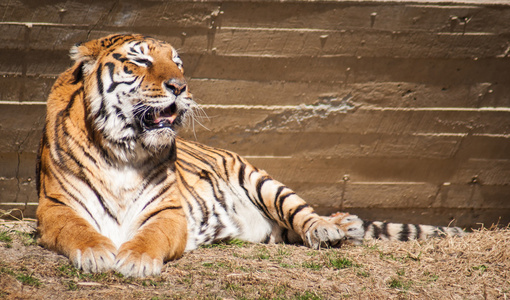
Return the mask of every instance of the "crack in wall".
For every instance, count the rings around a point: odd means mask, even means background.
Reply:
[[[20,141],[20,132],[18,132],[15,145],[16,157],[17,159],[15,172],[16,186],[17,190],[15,195],[14,202],[17,203],[18,201],[19,196],[21,192],[21,186],[23,183],[20,175],[21,161],[21,157],[23,153],[23,147],[26,142],[29,138],[31,136],[32,132],[28,132]],[[25,206],[25,208],[27,204],[29,199],[28,198],[24,201]]]
[[[352,101],[352,96],[350,93],[341,99],[336,96],[328,95],[319,97],[317,102],[311,105],[302,104],[291,109],[282,108],[280,113],[270,114],[267,118],[250,129],[246,129],[247,132],[260,132],[287,129],[289,125],[301,127],[306,126],[308,122],[317,118],[324,119],[333,114],[345,114],[355,112],[358,107]]]

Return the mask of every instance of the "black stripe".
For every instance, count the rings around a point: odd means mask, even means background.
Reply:
[[[399,240],[402,241],[408,241],[409,239],[410,232],[409,225],[407,224],[402,224],[402,228],[400,234]]]
[[[372,229],[373,234],[373,238],[378,239],[380,239],[381,233],[381,229],[374,223],[372,223],[372,225],[373,231]]]
[[[389,239],[390,237],[388,230],[388,223],[386,222],[384,222],[382,226],[382,234]]]
[[[58,179],[52,171],[52,175],[62,188],[63,191],[68,195],[73,198],[76,202],[82,206],[82,207],[87,213],[95,223],[97,228],[101,231],[101,227],[97,221],[85,205],[80,201],[66,189],[64,187],[59,179]],[[60,205],[68,206],[68,205],[55,198],[48,196],[46,192],[46,188],[45,183],[42,183],[44,191],[44,197],[48,199],[57,204]]]
[[[152,62],[150,60],[146,59],[134,59],[135,62],[146,65],[148,67],[152,66]]]
[[[122,57],[122,55],[118,53],[113,53],[112,55],[114,59],[115,59],[121,62],[124,62],[128,60],[127,58]]]
[[[317,221],[316,218],[315,218],[312,216],[310,217],[304,222],[302,226],[304,230],[304,227],[305,229],[307,223],[312,220],[314,220],[314,223],[313,221],[311,225],[310,223],[310,227],[314,225]]]
[[[110,62],[108,63],[106,63],[105,66],[108,67],[109,71],[110,78],[112,82],[108,88],[106,93],[110,93],[114,91],[118,85],[124,84],[129,85],[133,84],[137,79],[136,77],[131,81],[124,81],[116,82],[113,77],[114,75],[115,68],[115,64],[114,64]]]
[[[216,159],[205,152],[201,152],[203,151],[198,152],[194,149],[190,148],[184,149],[183,147],[179,147],[179,150],[185,154],[191,156],[191,158],[203,163],[203,164],[208,166],[211,169],[208,171],[214,172],[215,168],[214,169]],[[188,165],[191,165],[189,161],[191,160],[185,160],[181,158],[179,160]],[[195,164],[193,164],[195,168],[201,169],[203,168],[199,167]],[[208,155],[211,159],[205,159]]]
[[[141,223],[140,227],[142,226],[152,218],[159,214],[160,213],[164,211],[169,210],[182,209],[182,206],[171,206],[169,207],[165,207],[156,211],[152,213]]]
[[[419,225],[414,225],[414,226],[416,230],[416,239],[418,239],[418,241],[421,237],[421,226]]]
[[[274,200],[274,207],[279,218],[282,219],[282,217],[280,217],[282,213],[278,206],[277,207],[277,202],[279,197],[281,193],[285,187],[286,186],[279,186],[275,195]]]
[[[73,71],[73,76],[74,80],[72,81],[71,82],[72,85],[75,85],[83,81],[83,62],[81,62]]]
[[[102,64],[99,64],[97,69],[96,72],[97,87],[100,94],[102,97],[104,94],[104,88],[101,76],[102,74]]]
[[[48,196],[45,191],[45,198],[56,204],[64,206],[68,206],[63,202],[62,202],[59,200],[53,197]]]
[[[293,221],[295,217],[299,212],[305,208],[309,207],[309,205],[307,204],[301,204],[303,205],[299,205],[289,217],[288,222],[289,222],[289,226],[293,229],[294,228],[293,223]]]
[[[373,222],[371,221],[363,221],[364,232],[367,232],[369,227]]]
[[[171,186],[170,184],[168,185],[167,185],[158,192],[157,195],[153,196],[144,206],[142,209],[143,210],[144,210],[158,198],[162,196]]]
[[[214,198],[221,206],[225,211],[227,211],[224,192],[220,189],[219,189],[217,180],[212,176],[211,177],[211,173],[204,170],[203,170],[200,175],[202,175],[200,177],[206,181],[207,181],[213,191]]]
[[[98,200],[102,207],[109,216],[119,224],[118,220],[106,206],[104,199],[102,197],[82,171],[85,167],[83,165],[72,153],[62,150],[57,150],[59,154],[59,161],[56,161],[57,165],[61,168],[64,173],[71,174],[77,178],[85,183],[92,191],[96,196]],[[72,161],[79,167],[80,171],[78,174],[69,169],[65,160],[63,158],[66,157]],[[63,133],[68,136],[70,135],[64,131]],[[62,183],[59,184],[63,187]]]
[[[290,196],[295,195],[295,193],[294,192],[290,192],[284,195],[280,196],[278,203],[279,204],[275,207],[282,213],[279,216],[280,220],[283,222],[285,222],[284,218],[283,205],[284,202],[286,198]]]
[[[202,218],[201,222],[200,233],[204,232],[203,231],[202,227],[209,222],[209,212],[205,206],[204,205],[205,201],[196,191],[196,190],[189,185],[180,172],[179,171],[178,175],[181,180],[180,180],[182,185],[186,190],[192,197],[186,199],[193,199],[199,206],[202,213]]]
[[[41,190],[41,180],[40,180],[42,169],[42,154],[43,150],[45,147],[49,147],[48,141],[46,123],[43,128],[42,138],[41,139],[39,143],[39,147],[36,160],[36,172],[35,174],[37,195],[40,195],[39,194]]]
[[[267,207],[264,202],[261,192],[263,184],[269,180],[273,180],[269,177],[267,176],[263,176],[265,177],[262,177],[257,180],[256,187],[257,194],[260,205],[262,207],[263,211],[267,218],[271,219],[270,214]]]

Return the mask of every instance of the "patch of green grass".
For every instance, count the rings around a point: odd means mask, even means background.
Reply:
[[[89,278],[89,276],[87,276],[91,274],[83,274],[77,269],[73,266],[69,264],[64,264],[58,267],[57,268],[57,269],[60,273],[60,275],[69,278],[79,278],[77,279]]]
[[[147,279],[142,281],[142,286],[147,287],[154,287],[161,286],[165,283],[162,281],[155,281],[151,279]]]
[[[404,290],[408,290],[412,285],[412,281],[405,281],[400,278],[391,278],[388,282],[388,287],[398,289]]]
[[[307,268],[314,270],[321,270],[324,266],[325,265],[315,262],[311,261],[313,262],[304,262],[302,263],[302,267]]]
[[[0,234],[0,242],[6,243],[4,245],[5,248],[12,248],[12,238],[8,231],[1,231]]]
[[[12,270],[6,267],[0,267],[0,274],[4,273],[5,274],[12,275],[10,276],[15,276],[15,272]]]
[[[273,290],[275,294],[279,297],[283,297],[286,293],[289,287],[289,286],[285,284],[283,285],[279,285],[275,286]]]
[[[38,278],[34,277],[30,274],[31,275],[21,273],[16,276],[16,279],[22,283],[24,285],[28,285],[38,287],[42,284]]]
[[[8,243],[12,242],[12,238],[8,232],[6,231],[1,231],[0,234],[0,242],[4,242]]]
[[[265,248],[259,248],[257,252],[259,252],[255,255],[257,259],[265,260],[270,259],[271,256],[267,248],[263,247]]]
[[[377,244],[375,244],[371,246],[365,245],[362,246],[364,247],[371,250],[378,251],[379,251],[379,245]]]
[[[33,246],[37,245],[37,240],[34,233],[30,233],[24,232],[16,231],[16,234],[21,237],[22,243],[25,246]]]
[[[73,291],[78,290],[78,286],[76,282],[73,280],[66,280],[68,281],[64,281],[63,283],[67,288],[69,291]]]
[[[435,274],[431,273],[427,271],[426,271],[422,274],[426,277],[426,281],[429,282],[434,282],[438,280],[439,278],[439,276]]]
[[[8,267],[0,266],[0,277],[1,275],[2,274],[6,274],[14,277],[24,285],[28,285],[38,287],[42,284],[41,283],[39,279],[29,274],[25,273],[28,271],[26,267],[21,267],[20,270],[22,272],[18,272]]]
[[[309,291],[306,291],[302,293],[297,293],[294,295],[294,299],[299,300],[320,300],[321,298],[320,296],[315,293],[313,293]]]
[[[283,247],[277,249],[277,255],[281,257],[289,257],[291,254],[291,252],[287,249]]]
[[[237,239],[234,239],[226,241],[226,244],[240,247],[244,247],[250,244],[249,242],[244,241]]]
[[[362,270],[357,273],[358,276],[367,278],[370,277],[370,273],[368,271]]]
[[[397,270],[396,274],[400,276],[405,276],[405,269],[401,269]]]
[[[397,261],[397,259],[394,255],[390,253],[388,254],[381,251],[379,251],[380,260],[381,259],[387,259],[395,261]]]
[[[329,257],[329,264],[334,268],[339,269],[343,269],[351,267],[355,266],[354,265],[352,261],[344,257]]]
[[[131,282],[134,279],[130,278],[125,278],[121,273],[110,271],[111,272],[95,273],[82,273],[82,271],[77,269],[71,265],[66,263],[66,264],[61,265],[56,268],[59,273],[59,275],[65,278],[70,278],[80,280],[99,282],[105,283],[111,280],[111,275],[119,279],[123,279],[122,282],[127,283]]]
[[[192,275],[191,273],[184,276],[177,280],[177,282],[188,285],[188,286],[192,286],[194,282],[193,279],[193,273]]]
[[[487,270],[487,266],[483,265],[478,265],[480,266],[473,266],[472,269],[475,270],[480,271],[480,275],[481,275]]]
[[[205,245],[200,246],[200,248],[216,248],[225,249],[229,247],[229,246],[244,247],[245,247],[251,243],[247,242],[237,239],[233,239],[231,240],[220,241],[213,244]]]
[[[243,291],[242,286],[241,288],[238,284],[230,282],[227,282],[224,287],[223,289],[225,290],[234,292],[239,291]]]
[[[222,268],[231,270],[232,268],[232,267],[231,263],[218,261],[220,262],[203,262],[202,265],[203,267],[217,269],[215,270]]]
[[[284,263],[280,263],[279,266],[283,268],[296,268],[296,266],[291,264]]]

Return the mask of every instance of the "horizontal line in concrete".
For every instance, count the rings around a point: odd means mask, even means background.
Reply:
[[[85,28],[90,28],[90,25],[84,24],[62,24],[58,23],[38,22],[0,22],[0,25],[5,25],[24,26],[30,28],[35,27],[33,26],[50,27],[62,27],[66,28],[70,27],[75,28],[82,28],[87,29]]]
[[[345,33],[362,32],[385,33],[405,34],[408,33],[425,33],[430,35],[455,36],[493,36],[498,34],[490,32],[432,32],[429,30],[424,29],[402,30],[397,31],[388,29],[359,28],[355,29],[354,28],[348,29],[331,29],[309,28],[285,28],[263,27],[251,27],[229,26],[220,27],[216,30],[221,31],[221,30],[248,31],[256,31],[279,32],[297,32],[306,33],[310,32],[323,33],[337,33],[341,34]]]
[[[419,107],[411,108],[389,107],[362,106],[357,109],[371,111],[411,111],[409,112],[418,111],[438,111],[461,112],[510,112],[510,107],[490,107],[470,108],[448,107]],[[269,110],[315,110],[323,108],[318,105],[255,105],[233,104],[204,104],[199,107],[206,109],[243,109],[250,110],[254,109]],[[26,101],[22,102],[16,101],[4,101],[0,100],[0,105],[46,105],[46,102],[38,101]],[[339,107],[331,105],[324,105],[324,108],[334,109]],[[500,135],[497,137],[505,137],[508,135]],[[421,135],[427,135],[427,133],[418,133]]]
[[[374,181],[370,181],[362,182],[364,181],[356,182],[352,182],[350,181],[346,184],[359,185],[425,185],[429,183],[423,182],[385,182],[381,181],[381,182]]]
[[[294,157],[290,156],[265,156],[249,155],[245,155],[244,158],[249,159],[291,159]]]
[[[510,107],[490,107],[470,108],[448,107],[422,107],[410,108],[388,107],[361,106],[359,110],[376,111],[435,111],[468,112],[510,112]],[[320,106],[312,105],[254,105],[232,104],[219,105],[217,104],[207,104],[203,105],[199,105],[203,108],[226,109],[252,109],[275,110],[281,109],[292,110],[313,110],[320,109]],[[334,106],[327,106],[331,108],[337,108]]]
[[[468,133],[412,133],[412,136],[418,136],[435,137],[464,137],[468,135]]]
[[[22,101],[24,102],[18,101],[4,101],[0,100],[0,105],[46,105],[46,102],[38,101]]]
[[[510,134],[498,134],[482,133],[476,133],[472,135],[475,136],[489,137],[498,138],[510,138]]]

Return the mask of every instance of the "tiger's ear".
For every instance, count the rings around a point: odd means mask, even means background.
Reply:
[[[82,64],[85,74],[90,74],[96,62],[99,58],[103,51],[109,48],[113,47],[126,41],[132,38],[137,35],[121,34],[114,34],[98,39],[93,40],[73,46],[70,51],[70,55],[73,60],[78,64]]]
[[[70,57],[78,64],[83,66],[83,70],[87,75],[91,72],[94,65],[103,49],[102,44],[100,40],[94,40],[83,43],[77,44],[71,48],[70,53]]]

